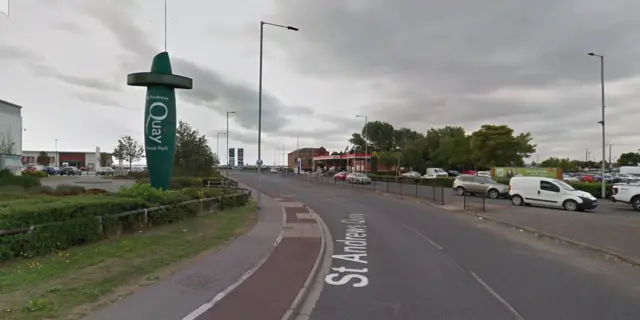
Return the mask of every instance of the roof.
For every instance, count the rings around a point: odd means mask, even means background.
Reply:
[[[14,107],[18,109],[22,109],[22,106],[20,106],[16,104],[0,99],[0,103],[5,104],[5,105]]]
[[[43,151],[48,154],[63,153],[78,153],[91,154],[95,154],[95,151],[79,151],[59,150],[58,151],[52,150],[23,150],[22,153],[38,153]],[[105,154],[112,155],[112,152],[105,152],[101,151],[100,154]]]

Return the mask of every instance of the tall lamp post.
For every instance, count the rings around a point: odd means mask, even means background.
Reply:
[[[226,176],[228,179],[228,174],[230,169],[229,166],[230,166],[229,155],[229,147],[228,149],[229,141],[229,116],[230,114],[234,114],[237,112],[233,111],[230,111],[226,112],[226,134],[225,132],[226,138],[226,158],[227,167]]]
[[[60,163],[58,148],[58,141],[60,140],[56,139],[55,138],[55,143],[56,159],[56,165],[54,166],[59,167]]]
[[[600,123],[602,127],[602,161],[601,166],[602,174],[601,193],[602,199],[606,199],[606,184],[605,175],[606,167],[605,163],[606,155],[605,132],[605,95],[604,72],[604,56],[591,52],[587,55],[597,57],[600,59],[600,69],[601,91],[601,121],[597,122]]]
[[[216,142],[217,140],[216,148],[217,146],[216,153],[217,158],[218,156],[218,160],[220,163],[219,148],[219,137],[222,133],[222,135],[226,135],[226,133],[224,132],[217,132],[216,136],[217,138]]]
[[[368,147],[368,143],[366,142],[366,138],[368,135],[368,130],[367,126],[368,122],[368,117],[366,116],[360,115],[356,115],[356,117],[365,119],[364,134],[365,147],[364,168],[365,174],[367,174],[367,161]]]
[[[261,167],[262,163],[261,154],[261,133],[262,111],[262,84],[263,62],[263,43],[264,27],[265,25],[282,28],[293,31],[298,31],[299,29],[295,27],[291,26],[287,26],[260,21],[260,39],[259,62],[259,78],[258,117],[258,160],[257,158],[258,174],[257,207],[260,208],[261,200],[261,195],[260,191],[261,183]]]

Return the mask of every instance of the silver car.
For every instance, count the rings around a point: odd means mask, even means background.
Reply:
[[[369,184],[373,181],[368,176],[362,173],[352,173],[347,176],[346,179],[348,183],[363,184]]]
[[[495,199],[502,197],[508,196],[509,192],[507,185],[501,184],[494,181],[490,178],[482,176],[466,175],[459,175],[454,181],[453,188],[457,194],[461,196],[467,194],[473,195],[478,194],[485,194],[491,198]]]

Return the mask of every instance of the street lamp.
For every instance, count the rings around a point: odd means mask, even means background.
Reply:
[[[606,196],[606,186],[605,173],[606,169],[605,162],[606,155],[605,134],[605,96],[604,73],[604,56],[591,52],[587,55],[597,57],[600,59],[600,69],[601,91],[601,121],[597,122],[600,123],[602,127],[602,160],[601,167],[602,173],[601,194],[603,200]]]
[[[291,26],[287,26],[260,21],[260,39],[259,62],[259,78],[258,117],[258,158],[257,162],[258,170],[258,182],[257,203],[257,207],[260,208],[261,200],[260,192],[261,180],[261,167],[262,163],[261,154],[261,135],[262,101],[262,89],[263,57],[263,43],[264,27],[265,25],[283,28],[293,31],[299,31],[299,29],[295,27]]]
[[[55,139],[55,143],[56,159],[56,167],[58,167],[60,162],[58,148],[58,139]]]
[[[364,139],[365,145],[365,155],[364,159],[365,159],[364,163],[365,171],[364,169],[366,175],[367,173],[367,160],[368,148],[368,144],[366,140],[366,138],[368,134],[368,127],[367,129],[368,117],[366,116],[360,115],[356,115],[356,117],[365,119],[364,134],[363,141]]]
[[[217,135],[217,142],[216,147],[217,145],[216,153],[216,157],[217,157],[219,162],[220,162],[219,149],[219,137],[222,133],[222,135],[226,135],[226,133],[224,132],[217,132],[216,137]]]
[[[228,149],[229,141],[229,116],[230,114],[234,114],[237,112],[233,111],[229,111],[227,112],[226,113],[226,149],[227,167],[226,176],[228,179],[229,167],[230,163],[229,158],[229,147]]]

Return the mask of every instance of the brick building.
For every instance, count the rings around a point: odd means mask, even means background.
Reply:
[[[296,168],[296,157],[301,158],[302,166],[302,170],[311,170],[313,167],[313,158],[320,156],[328,156],[329,152],[323,147],[318,148],[301,148],[288,153],[288,159],[287,163],[289,168],[294,169]]]

